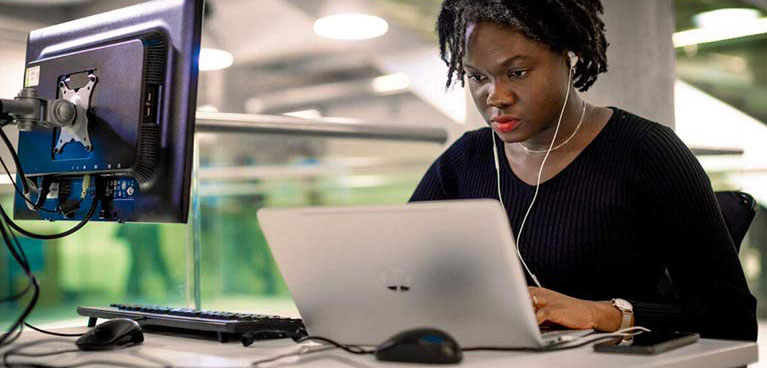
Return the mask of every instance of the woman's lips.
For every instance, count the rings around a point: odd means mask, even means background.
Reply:
[[[521,121],[517,119],[505,119],[499,118],[497,119],[493,118],[492,123],[499,132],[505,133],[510,132],[517,128],[521,123]]]

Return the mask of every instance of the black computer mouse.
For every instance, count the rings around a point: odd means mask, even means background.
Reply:
[[[141,327],[136,321],[125,318],[116,318],[104,322],[93,328],[79,338],[76,342],[77,347],[81,350],[108,350],[130,345],[141,344],[144,340],[143,333]]]
[[[450,364],[462,362],[462,350],[455,340],[447,333],[438,329],[426,328],[419,328],[403,331],[393,336],[378,346],[375,351],[375,355],[378,360],[387,361],[420,363],[441,364]]]

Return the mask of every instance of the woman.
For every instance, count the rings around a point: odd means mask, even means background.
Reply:
[[[616,108],[597,107],[583,100],[576,91],[585,92],[607,68],[602,3],[598,0],[444,0],[437,25],[442,58],[449,67],[447,86],[466,77],[473,99],[489,127],[467,132],[433,163],[412,196],[411,201],[500,197],[507,212],[528,276],[529,291],[539,323],[611,331],[635,325],[653,329],[698,331],[703,337],[748,340],[756,340],[755,298],[750,294],[739,261],[707,176],[696,159],[671,129]],[[659,291],[659,281],[669,277],[673,290]]]

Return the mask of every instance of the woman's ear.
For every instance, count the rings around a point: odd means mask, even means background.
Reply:
[[[569,65],[570,69],[574,70],[576,65],[579,60],[578,56],[572,51],[568,51],[567,53],[569,60]]]

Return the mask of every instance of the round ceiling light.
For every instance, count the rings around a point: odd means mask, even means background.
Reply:
[[[314,24],[314,30],[316,34],[326,38],[344,40],[356,40],[373,38],[378,37],[384,34],[388,31],[388,23],[383,19],[379,17],[365,14],[353,13],[344,13],[327,16],[316,20]]]

